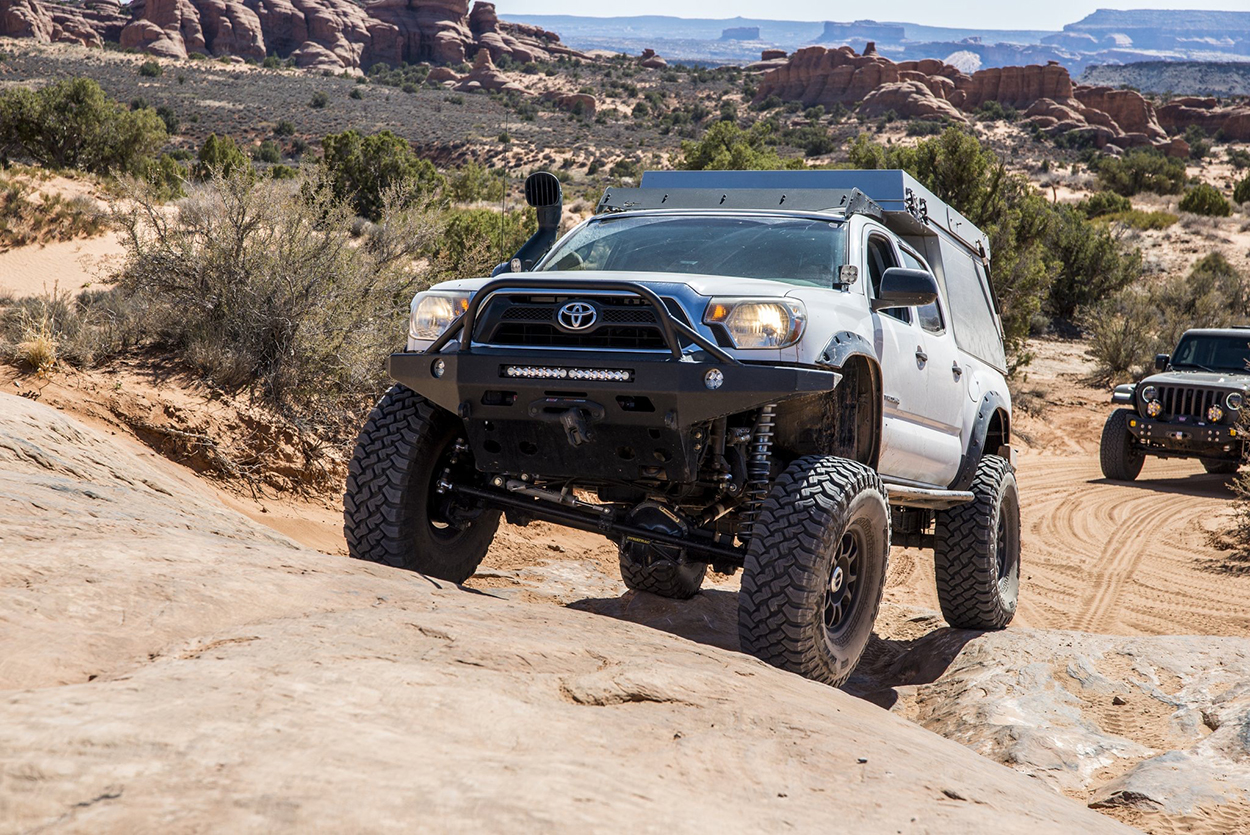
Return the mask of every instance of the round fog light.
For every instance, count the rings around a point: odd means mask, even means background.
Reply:
[[[1158,416],[1162,411],[1162,407],[1160,401],[1154,400],[1147,404],[1146,409],[1148,416],[1153,418]]]
[[[432,373],[435,378],[441,378],[445,372],[446,367],[445,360],[440,358],[435,360],[432,366]]]
[[[1210,422],[1218,422],[1224,417],[1224,410],[1218,405],[1212,405],[1207,411],[1207,417]]]
[[[723,373],[720,369],[714,368],[706,372],[704,379],[706,388],[710,390],[715,390],[721,387],[724,381],[724,377]]]

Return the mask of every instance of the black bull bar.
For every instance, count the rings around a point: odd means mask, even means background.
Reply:
[[[392,354],[387,365],[391,377],[464,420],[477,468],[483,472],[529,474],[546,479],[567,478],[608,481],[656,480],[686,483],[695,481],[707,438],[692,426],[798,396],[833,390],[842,376],[835,371],[786,365],[743,363],[672,315],[660,297],[643,284],[624,281],[514,277],[490,281],[473,296],[465,312],[425,352]],[[637,295],[651,306],[666,345],[666,353],[564,351],[560,349],[475,347],[472,340],[478,312],[489,297],[503,290],[538,290],[560,294],[609,290]],[[617,379],[574,379],[585,371],[616,372]],[[458,336],[458,351],[443,350]],[[687,354],[684,345],[692,344],[698,349]],[[550,376],[527,376],[547,370]]]

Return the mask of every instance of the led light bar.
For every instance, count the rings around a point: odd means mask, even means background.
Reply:
[[[505,377],[527,379],[548,379],[553,380],[564,379],[584,381],[630,382],[633,378],[632,370],[581,368],[570,368],[539,366],[522,366],[510,365],[501,367],[501,375]]]

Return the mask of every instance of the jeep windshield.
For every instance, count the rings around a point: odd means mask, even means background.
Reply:
[[[544,260],[542,271],[623,271],[712,275],[773,280],[803,286],[831,287],[845,256],[845,234],[842,221],[758,215],[717,216],[699,215],[597,217],[567,238]]]
[[[1171,360],[1171,367],[1182,370],[1188,369],[1212,372],[1250,373],[1250,330],[1244,336],[1236,335],[1191,334],[1182,337]]]

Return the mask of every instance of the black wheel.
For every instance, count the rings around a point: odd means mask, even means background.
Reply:
[[[972,502],[935,513],[935,575],[940,607],[948,624],[961,628],[987,630],[1005,628],[1013,618],[1017,607],[1020,564],[1020,524],[1018,491],[1013,470],[1004,458],[986,455],[979,461],[971,490],[976,498]]]
[[[667,598],[683,600],[694,597],[699,591],[707,570],[707,563],[692,561],[681,563],[669,560],[658,554],[648,555],[640,553],[641,549],[624,544],[619,551],[621,576],[626,586],[632,590],[646,592]]]
[[[881,600],[889,554],[890,514],[884,489],[878,475],[867,466],[842,458],[810,456],[796,460],[778,477],[755,523],[745,563],[739,598],[739,632],[741,649],[767,663],[837,687],[848,679],[868,643]]]
[[[462,427],[458,420],[405,387],[397,384],[378,402],[361,431],[350,463],[344,501],[344,532],[351,557],[419,572],[459,584],[470,577],[484,556],[497,530],[500,513],[455,505],[448,494],[438,492],[437,483],[449,470],[452,480],[473,478],[474,471],[470,456],[462,443]]]
[[[1134,446],[1132,437],[1128,430],[1128,419],[1135,417],[1135,413],[1129,410],[1120,409],[1113,412],[1105,423],[1100,445],[1100,464],[1103,475],[1108,479],[1122,481],[1134,481],[1142,469],[1145,456]]]
[[[1218,475],[1231,475],[1237,473],[1240,465],[1239,462],[1233,461],[1209,460],[1203,458],[1202,463],[1207,473]]]

